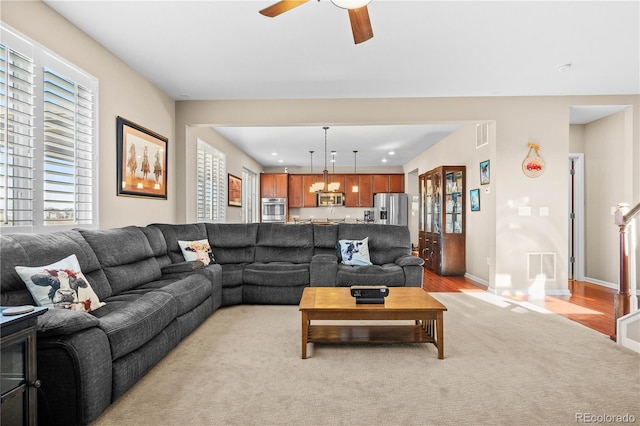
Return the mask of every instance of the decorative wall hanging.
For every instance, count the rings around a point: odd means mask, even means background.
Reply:
[[[167,199],[167,150],[168,138],[160,135],[135,123],[117,116],[117,195],[144,197]]]
[[[473,189],[471,190],[470,191],[470,203],[471,211],[480,211],[480,198],[479,189]]]
[[[228,206],[238,207],[242,207],[242,180],[238,177],[228,173]]]
[[[534,178],[540,176],[544,172],[545,164],[544,160],[540,156],[539,151],[540,147],[537,145],[532,143],[528,143],[529,150],[527,156],[522,164],[522,169],[524,173],[527,177]]]
[[[490,162],[491,161],[487,160],[480,163],[480,181],[481,185],[489,184],[490,182]]]

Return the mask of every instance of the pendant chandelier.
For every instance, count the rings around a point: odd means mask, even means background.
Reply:
[[[339,182],[329,182],[329,178],[327,166],[327,132],[329,128],[328,126],[323,126],[324,134],[324,164],[323,177],[322,182],[317,182],[311,185],[309,192],[334,192],[339,190],[340,184]],[[332,161],[335,161],[335,151],[332,151]],[[309,151],[312,153],[314,151]]]

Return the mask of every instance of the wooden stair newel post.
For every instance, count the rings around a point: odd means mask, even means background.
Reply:
[[[619,249],[620,265],[619,288],[614,300],[614,335],[610,336],[613,341],[617,340],[617,319],[629,313],[630,313],[630,302],[629,279],[628,252],[627,247],[625,214],[629,211],[629,207],[627,203],[622,203],[617,206],[614,216],[616,225],[619,227]]]

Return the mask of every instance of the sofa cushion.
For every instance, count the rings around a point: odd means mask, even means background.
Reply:
[[[161,291],[153,290],[143,294],[133,293],[124,293],[108,298],[106,306],[94,313],[100,321],[99,326],[106,334],[111,346],[111,356],[113,360],[117,359],[139,348],[159,333],[176,318],[179,308],[179,303],[171,294]]]
[[[104,271],[111,286],[114,295],[154,280],[161,279],[161,270],[150,245],[145,235],[138,227],[131,226],[129,227],[106,230],[79,230],[95,253]]]
[[[78,312],[65,309],[51,309],[44,314],[38,317],[37,324],[38,337],[61,335],[68,335],[73,334],[85,329],[98,326],[99,320],[95,317],[85,312]]]
[[[0,236],[0,275],[1,279],[0,296],[0,305],[12,306],[35,303],[24,282],[15,270],[15,266],[25,266],[30,267],[44,265],[55,262],[72,254],[76,255],[80,268],[93,289],[100,299],[108,298],[112,293],[111,288],[97,258],[91,248],[78,231],[65,231],[45,234],[7,234]]]
[[[338,240],[338,225],[325,225],[313,224],[313,234],[314,254],[330,254],[335,255],[336,251],[336,243]]]
[[[185,261],[199,261],[206,265],[216,262],[210,246],[209,242],[206,238],[201,240],[190,241],[178,240],[178,243],[181,249]]]
[[[35,267],[16,266],[15,268],[31,293],[35,302],[40,306],[44,306],[69,309],[84,312],[90,312],[106,304],[101,302],[88,281],[82,273],[76,255],[73,254],[61,260],[47,265]]]
[[[363,240],[339,240],[336,246],[338,259],[340,259],[341,263],[349,265],[370,265],[372,264],[370,260],[368,244],[368,238],[364,238]]]
[[[309,224],[292,225],[276,223],[260,223],[258,230],[258,235],[256,245],[256,250],[255,261],[264,263],[271,262],[310,263],[313,253],[313,226]]]
[[[246,224],[228,224],[206,223],[205,225],[208,239],[217,263],[222,264],[241,264],[251,263],[255,261],[255,248],[258,230],[258,223]]]
[[[353,286],[372,285],[401,286],[405,286],[405,277],[403,268],[395,264],[374,265],[364,266],[354,266],[339,264],[336,282],[336,286],[345,287]]]
[[[177,301],[179,306],[177,315],[182,315],[192,310],[212,295],[212,285],[210,280],[203,275],[197,274],[193,274],[181,280],[159,287],[157,291],[162,291],[172,295]]]
[[[243,276],[244,270],[249,263],[241,263],[239,264],[221,264],[222,272],[222,288],[235,287],[243,284]]]
[[[309,264],[300,264],[284,262],[272,262],[268,263],[256,262],[246,266],[243,275],[244,284],[279,287],[294,286],[303,286],[309,284]]]
[[[411,254],[410,234],[407,226],[393,225],[381,225],[359,224],[339,223],[338,239],[355,240],[360,240],[369,237],[368,242],[370,258],[371,262],[375,265],[381,265],[394,262],[397,258]]]
[[[148,228],[152,228],[159,229],[163,234],[167,249],[167,253],[172,262],[173,263],[177,263],[185,260],[183,253],[178,243],[179,240],[188,241],[193,241],[207,238],[207,232],[204,223],[182,224],[156,224],[148,225]]]

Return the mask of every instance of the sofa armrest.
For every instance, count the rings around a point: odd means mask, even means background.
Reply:
[[[402,267],[411,266],[421,266],[424,264],[424,260],[422,258],[415,256],[408,255],[397,258],[395,261],[396,264]]]
[[[162,268],[161,271],[163,275],[178,273],[190,272],[198,269],[203,267],[204,263],[200,261],[197,260],[193,261],[185,261],[168,265]]]
[[[89,313],[64,309],[49,309],[46,313],[37,318],[37,331],[39,335],[46,336],[71,335],[79,331],[93,327],[99,326],[99,320]]]
[[[309,267],[310,269],[310,287],[335,287],[337,278],[338,266],[338,259],[336,255],[330,254],[318,254],[313,256]]]

